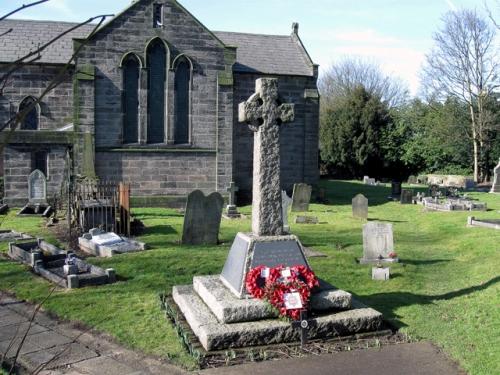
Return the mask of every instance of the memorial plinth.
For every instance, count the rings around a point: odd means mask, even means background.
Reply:
[[[266,344],[267,345],[298,341],[300,332],[290,324],[278,319],[266,302],[250,298],[246,289],[247,272],[259,266],[274,267],[281,265],[290,267],[302,265],[309,267],[302,244],[295,235],[284,235],[283,204],[280,176],[280,125],[294,120],[294,105],[285,103],[278,97],[278,79],[259,79],[256,83],[256,93],[239,106],[239,120],[248,124],[255,133],[254,140],[253,196],[252,209],[252,233],[238,233],[231,247],[221,275],[194,277],[193,285],[175,286],[172,292],[173,300],[202,345],[207,351]],[[382,314],[354,301],[349,293],[321,283],[319,288],[311,290],[311,326],[309,338],[328,338],[341,335],[350,335],[361,332],[377,330],[382,326]]]
[[[242,298],[246,296],[245,287],[245,277],[249,270],[261,265],[264,265],[270,268],[282,265],[291,267],[297,265],[304,265],[309,267],[302,245],[297,237],[293,235],[281,236],[259,236],[249,233],[238,233],[234,241],[223,269],[221,276],[222,281],[237,297]]]

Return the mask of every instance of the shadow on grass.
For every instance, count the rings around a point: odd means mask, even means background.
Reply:
[[[398,320],[399,316],[395,312],[398,308],[416,305],[429,305],[439,301],[445,301],[482,291],[500,282],[500,276],[498,276],[484,283],[466,288],[438,295],[423,295],[405,292],[399,292],[381,293],[363,296],[359,296],[363,301],[376,308],[380,309],[383,313],[385,318],[388,319],[393,320],[395,325],[399,328],[406,326],[404,323]]]
[[[375,186],[365,185],[360,182],[336,180],[334,185],[328,180],[322,180],[320,183],[320,187],[325,190],[326,197],[330,204],[351,205],[353,197],[358,194],[362,194],[368,198],[370,207],[386,204],[390,202],[388,198],[391,194],[391,188],[389,183],[387,186]],[[427,187],[413,187],[409,189],[415,192],[427,192]]]
[[[369,218],[366,220],[371,221],[387,222],[392,223],[406,223],[409,221],[402,220],[404,221],[398,220],[392,220],[376,218]]]
[[[403,264],[416,265],[430,265],[449,262],[452,260],[446,259],[424,260],[412,260],[400,259],[400,262]]]
[[[152,235],[162,235],[177,234],[177,232],[172,226],[168,225],[157,225],[153,226],[147,226],[141,236]]]

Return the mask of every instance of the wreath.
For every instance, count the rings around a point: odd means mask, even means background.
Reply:
[[[284,317],[288,317],[294,320],[299,320],[301,311],[308,308],[310,298],[312,289],[320,285],[313,271],[308,267],[301,265],[294,266],[289,268],[282,266],[271,268],[261,265],[250,270],[247,275],[246,282],[246,287],[249,294],[256,298],[263,299],[267,301],[272,307],[276,309],[280,316]],[[287,307],[286,299],[294,298],[298,295],[300,298],[300,303],[296,302],[300,308],[291,308]]]

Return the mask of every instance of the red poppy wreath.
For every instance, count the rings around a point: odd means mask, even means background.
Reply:
[[[305,266],[296,266],[288,268],[282,266],[278,266],[270,269],[264,266],[259,266],[250,270],[247,275],[246,282],[246,287],[249,294],[256,298],[263,299],[269,303],[278,311],[280,316],[290,318],[297,321],[300,317],[300,311],[308,308],[310,298],[311,294],[311,290],[319,285],[318,280],[313,271]]]

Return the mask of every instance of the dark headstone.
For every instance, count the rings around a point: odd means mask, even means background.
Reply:
[[[299,184],[295,184],[293,189],[292,204],[292,212],[307,212],[309,209],[309,205],[311,197],[312,187],[306,184],[301,183]]]
[[[401,201],[400,199],[401,204],[413,204],[413,190],[405,189],[404,188],[401,192]]]
[[[187,201],[183,229],[182,243],[191,245],[210,244],[217,244],[221,220],[224,201],[222,197],[219,193],[213,193],[206,197],[201,191],[197,190],[189,194]]]
[[[364,219],[366,220],[368,216],[368,200],[364,195],[360,194],[357,194],[352,200],[352,209],[353,217],[355,218]]]
[[[394,197],[398,197],[401,195],[402,187],[402,183],[398,181],[392,181],[391,184],[391,196]]]

